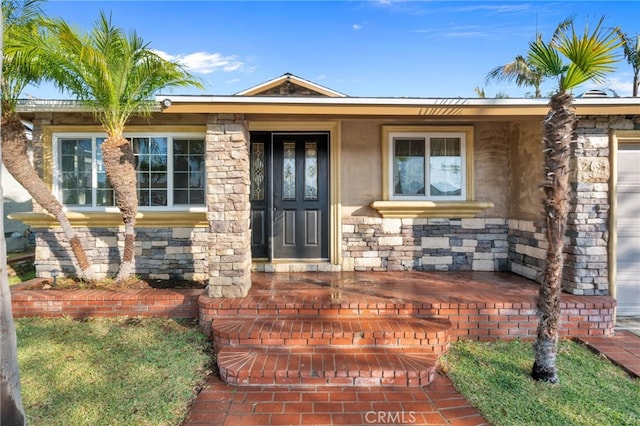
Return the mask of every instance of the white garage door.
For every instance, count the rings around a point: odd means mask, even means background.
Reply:
[[[622,316],[640,315],[640,142],[636,143],[619,143],[617,161],[618,167],[617,202],[617,251],[616,298],[618,302],[617,315]]]

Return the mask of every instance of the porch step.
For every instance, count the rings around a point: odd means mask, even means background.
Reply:
[[[229,384],[255,386],[275,385],[298,386],[393,386],[416,387],[423,386],[431,382],[435,374],[437,355],[422,352],[418,349],[407,350],[399,348],[356,348],[340,347],[334,348],[224,347],[218,353],[217,359],[221,378]]]
[[[356,319],[351,318],[317,319],[308,318],[295,320],[284,318],[259,318],[254,320],[219,318],[212,322],[213,336],[215,347],[256,345],[260,347],[273,346],[288,346],[319,347],[323,346],[392,347],[420,348],[424,353],[441,354],[448,350],[450,335],[450,324],[413,318],[400,318],[396,319],[384,318]]]

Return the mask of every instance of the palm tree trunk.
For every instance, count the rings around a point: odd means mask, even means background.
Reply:
[[[125,229],[124,253],[115,280],[119,282],[128,279],[135,269],[133,261],[134,255],[135,227],[138,203],[136,179],[135,158],[132,148],[131,143],[121,136],[109,136],[102,144],[103,160],[107,177],[115,192],[117,205],[121,212]]]
[[[12,317],[11,296],[8,283],[6,267],[2,266],[0,281],[1,293],[0,322],[0,425],[26,425],[26,419],[21,399],[20,378],[17,360],[17,342],[14,322]],[[6,248],[3,237],[0,260],[2,265],[6,265]],[[4,227],[1,232],[4,233]]]
[[[573,135],[576,118],[572,106],[573,97],[569,93],[559,92],[550,99],[550,110],[544,122],[544,139],[545,182],[543,186],[546,196],[544,203],[547,231],[548,249],[543,279],[539,289],[538,304],[539,321],[537,331],[537,338],[534,345],[535,359],[531,375],[535,380],[556,383],[558,379],[556,363],[560,321],[560,296],[562,288],[562,281],[564,238],[567,219],[569,193],[569,169],[570,143]]]
[[[33,167],[27,153],[27,142],[22,123],[17,115],[2,118],[1,130],[3,161],[7,169],[11,174],[25,189],[33,198],[38,203],[58,220],[68,240],[79,269],[78,277],[89,280],[95,280],[96,276],[91,263],[81,242],[75,231],[72,227],[60,203],[53,195],[50,190],[40,177]]]
[[[17,342],[14,322],[12,314],[11,295],[9,287],[6,266],[6,246],[4,236],[0,244],[0,364],[0,425],[26,425],[26,418],[21,399],[20,377],[17,359]],[[4,217],[2,189],[0,185],[0,217]],[[4,222],[0,222],[0,235],[4,235]],[[0,157],[3,155],[0,150]]]
[[[640,83],[638,74],[636,72],[633,77],[633,89],[632,96],[634,97],[638,97],[638,92],[640,87]]]

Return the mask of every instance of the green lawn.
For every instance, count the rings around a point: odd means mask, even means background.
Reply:
[[[51,320],[25,318],[16,320],[23,400],[30,425],[180,425],[198,388],[206,376],[212,361],[210,344],[193,324],[173,320],[151,319],[94,319],[82,322],[69,319]],[[556,385],[534,382],[529,375],[533,359],[532,342],[517,341],[484,343],[463,341],[453,344],[450,353],[441,360],[443,368],[466,398],[494,425],[640,425],[640,379],[630,379],[626,373],[575,342],[562,341],[558,362],[561,382]]]
[[[13,285],[35,278],[35,269],[33,261],[25,261],[21,262],[17,262],[12,265],[7,264],[7,269],[11,271],[15,272],[15,275],[9,273],[8,281],[9,279],[9,285]],[[20,256],[25,253],[14,253],[7,256],[8,261],[12,259]]]
[[[632,379],[623,371],[579,344],[571,341],[561,342],[558,360],[560,383],[555,385],[536,382],[529,377],[534,358],[532,343],[519,341],[485,343],[462,341],[452,345],[452,350],[442,361],[443,368],[459,390],[474,406],[478,407],[487,420],[494,425],[598,425],[640,425],[640,379]]]
[[[212,360],[210,345],[194,324],[181,321],[157,319],[93,319],[86,321],[63,319],[50,320],[29,318],[16,319],[23,402],[30,425],[179,425],[187,414],[189,405],[207,374]]]

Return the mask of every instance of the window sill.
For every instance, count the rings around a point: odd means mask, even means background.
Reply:
[[[369,205],[374,209],[384,218],[471,218],[475,217],[483,210],[494,207],[494,204],[490,202],[472,201],[375,201]]]
[[[136,227],[205,227],[209,226],[206,212],[172,211],[159,211],[155,212],[139,212],[137,216]],[[73,227],[89,227],[93,228],[106,227],[116,227],[123,226],[122,217],[120,213],[116,212],[66,212],[67,216],[70,222]],[[52,216],[46,213],[26,212],[13,213],[8,216],[10,219],[19,220],[33,228],[51,228],[59,226],[59,222]]]

